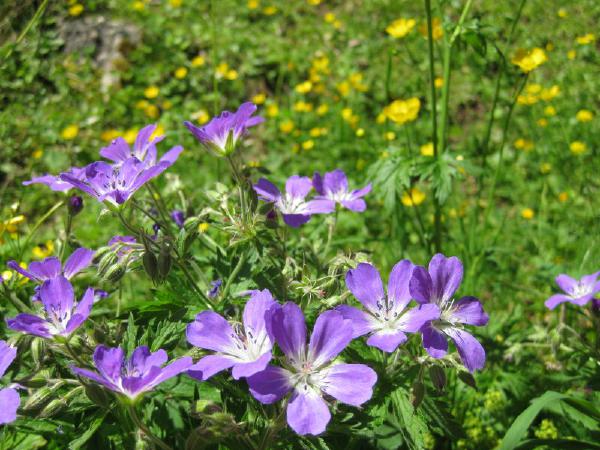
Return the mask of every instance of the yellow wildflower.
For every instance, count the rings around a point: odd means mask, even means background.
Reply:
[[[297,85],[296,84],[295,91],[302,94],[304,94],[310,92],[313,86],[311,81],[305,81],[301,83]]]
[[[576,38],[576,42],[580,45],[585,45],[590,44],[594,42],[596,38],[594,34],[590,33],[587,33],[587,34],[580,36]]]
[[[384,112],[380,112],[376,118],[376,123],[381,124],[385,123],[386,119],[386,116]]]
[[[368,88],[368,86],[363,83],[363,74],[359,72],[358,72],[351,74],[348,78],[348,80],[354,89],[360,92],[365,92]]]
[[[363,137],[365,133],[365,130],[362,128],[358,128],[355,133],[356,136],[359,137]]]
[[[310,129],[309,134],[310,136],[316,138],[316,137],[320,137],[323,133],[322,133],[324,129],[317,127]]]
[[[169,0],[171,7],[175,8],[179,8],[182,4],[182,0]]]
[[[588,110],[584,109],[580,110],[576,113],[576,120],[583,123],[585,122],[589,122],[594,119],[593,118],[594,116],[592,112]]]
[[[124,133],[123,138],[130,145],[134,143],[137,136],[138,130],[136,129],[129,129]]]
[[[560,192],[558,196],[558,200],[563,203],[567,201],[569,197],[568,193],[563,191],[564,192]]]
[[[248,9],[257,9],[260,5],[260,1],[258,0],[248,0],[247,5]]]
[[[52,240],[47,240],[46,242],[38,245],[33,248],[32,251],[33,256],[38,259],[43,259],[52,255],[54,251],[54,244]]]
[[[33,151],[32,156],[34,159],[40,159],[43,155],[43,150],[39,148]]]
[[[402,195],[401,201],[404,206],[411,207],[416,206],[422,204],[426,197],[425,193],[415,187],[410,189]]]
[[[540,98],[545,101],[549,101],[553,99],[560,94],[560,88],[558,85],[554,85],[549,88],[546,88],[542,90],[540,94]]]
[[[547,57],[545,51],[538,47],[536,47],[528,51],[523,49],[518,49],[511,61],[512,63],[516,65],[525,73],[530,72],[538,67],[547,61]]]
[[[158,97],[160,90],[157,86],[153,85],[151,85],[144,90],[144,94],[146,98],[151,99]]]
[[[432,36],[434,41],[440,40],[443,35],[443,30],[440,18],[432,18]],[[427,22],[423,22],[418,29],[419,32],[423,37],[428,38],[428,29]]]
[[[185,67],[180,67],[176,69],[174,73],[175,78],[180,79],[181,79],[185,78],[188,72],[188,69]]]
[[[567,51],[567,58],[570,60],[574,60],[576,58],[577,54],[576,50],[572,50],[574,49]]]
[[[266,99],[266,95],[263,93],[258,93],[252,97],[252,102],[256,104],[257,105],[261,105],[265,103]]]
[[[544,114],[547,116],[551,117],[556,115],[556,110],[554,106],[550,105],[549,105],[544,108]]]
[[[521,215],[524,219],[528,220],[530,220],[535,216],[535,212],[530,208],[525,208],[521,211]]]
[[[568,13],[566,9],[564,8],[559,8],[559,10],[557,12],[557,16],[560,18],[566,18],[568,15]]]
[[[555,47],[553,43],[552,42],[548,42],[545,47],[546,51],[553,51]]]
[[[152,119],[156,119],[159,115],[159,110],[157,106],[150,104],[144,110],[144,114],[145,112],[146,116]]]
[[[205,222],[203,222],[198,225],[198,229],[199,233],[204,233],[208,230],[209,226],[209,223]]]
[[[193,67],[200,67],[204,65],[205,63],[205,58],[201,55],[196,55],[191,61],[192,68]]]
[[[166,100],[161,103],[162,110],[168,110],[172,108],[173,107],[173,103],[170,100]]]
[[[102,132],[100,136],[102,140],[106,142],[110,142],[120,136],[121,132],[115,129],[110,129]]]
[[[442,77],[436,77],[434,80],[434,86],[437,88],[441,88],[443,85],[444,81]]]
[[[266,109],[266,113],[268,117],[276,117],[279,113],[279,109],[277,104],[276,103],[272,103],[268,105]]]
[[[402,38],[409,34],[412,30],[416,24],[415,19],[411,19],[399,18],[391,23],[386,29],[387,33],[394,38]]]
[[[406,100],[396,100],[386,107],[384,109],[384,113],[386,117],[396,123],[401,124],[414,121],[417,117],[420,109],[420,101],[418,97],[413,97]]]
[[[287,134],[288,133],[290,133],[295,127],[294,123],[290,120],[285,120],[287,121],[282,122],[279,126],[280,131]]]
[[[147,100],[143,99],[136,102],[135,107],[138,109],[145,109],[149,104],[149,102]]]
[[[434,156],[434,146],[432,142],[430,142],[425,144],[420,147],[420,151],[421,155],[429,157]]]
[[[323,0],[307,0],[307,3],[310,5],[315,6],[319,5],[322,1]]]
[[[294,104],[293,109],[298,112],[311,112],[313,109],[313,104],[302,101],[299,101]]]
[[[321,104],[316,110],[317,115],[321,116],[327,113],[329,108],[327,104]]]
[[[526,92],[530,94],[537,94],[541,92],[543,88],[542,87],[541,85],[536,83],[531,83],[533,84],[528,84],[526,87]]]
[[[159,123],[153,133],[149,136],[149,140],[153,140],[164,135],[165,134],[165,130],[163,126],[160,124]]]
[[[269,16],[273,15],[277,13],[277,8],[274,6],[268,6],[263,9],[263,14]]]
[[[136,1],[132,3],[132,8],[137,11],[142,11],[144,10],[146,5],[145,4],[143,1]]]
[[[394,132],[390,131],[387,131],[384,136],[386,140],[391,141],[395,139],[396,138],[396,134]]]
[[[537,122],[538,126],[542,127],[546,127],[548,124],[548,120],[545,118],[541,118],[537,120]]]
[[[351,89],[351,86],[349,82],[345,80],[341,82],[336,85],[336,88],[340,94],[344,97],[346,97],[349,93]]]
[[[587,151],[587,146],[584,142],[578,141],[573,141],[575,142],[570,143],[570,150],[573,154],[577,155],[581,155]]]
[[[324,15],[324,19],[326,23],[333,23],[336,21],[336,17],[334,13],[330,12],[329,12]]]
[[[210,116],[206,110],[202,109],[195,112],[191,115],[192,119],[196,120],[197,123],[201,125],[209,121],[210,117]]]
[[[532,105],[538,102],[540,98],[536,95],[532,94],[522,94],[517,97],[517,103],[521,105]]]
[[[341,112],[341,114],[342,118],[346,121],[350,121],[353,115],[353,112],[351,108],[343,108]]]
[[[61,137],[66,140],[71,140],[76,138],[79,132],[79,128],[77,125],[73,124],[68,126],[61,131]]]
[[[69,7],[68,11],[69,15],[73,16],[75,17],[80,15],[84,10],[84,6],[78,3],[76,3]]]
[[[311,139],[304,141],[302,144],[302,149],[306,151],[310,150],[313,148],[314,148],[315,143],[314,142],[312,139]]]
[[[546,174],[550,173],[552,169],[552,165],[549,163],[545,162],[540,165],[540,171],[542,174]]]
[[[522,138],[518,138],[514,143],[515,148],[521,150],[529,151],[533,149],[534,147],[534,143],[530,140],[529,140]]]

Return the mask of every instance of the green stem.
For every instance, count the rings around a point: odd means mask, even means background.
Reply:
[[[72,348],[70,344],[68,339],[64,341],[64,346],[67,351],[67,352],[79,365],[85,367],[89,365],[83,361]]]
[[[21,261],[24,251],[27,246],[31,240],[33,236],[37,230],[50,216],[64,204],[64,201],[60,201],[50,208],[35,224],[26,237],[20,251],[18,260]]]
[[[67,223],[65,227],[65,239],[63,244],[60,250],[59,257],[60,260],[62,261],[64,254],[66,248],[69,242],[69,237],[71,232],[73,215],[69,212],[68,215],[67,219]]]
[[[239,259],[237,264],[232,272],[228,278],[222,293],[223,298],[225,298],[228,293],[231,286],[231,285],[239,273],[243,266],[245,262],[246,257],[244,253],[243,252]]]
[[[151,431],[140,419],[137,413],[133,404],[127,403],[126,407],[129,415],[136,426],[156,445],[164,450],[172,450],[172,448],[159,438],[151,432]]]

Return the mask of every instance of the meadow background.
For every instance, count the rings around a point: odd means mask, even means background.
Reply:
[[[62,171],[97,160],[97,151],[119,135],[132,142],[141,126],[156,122],[166,136],[162,150],[180,143],[186,149],[175,165],[155,183],[168,205],[201,218],[201,233],[219,244],[227,241],[223,231],[212,225],[206,192],[229,180],[226,163],[206,153],[181,124],[185,119],[201,125],[224,109],[235,110],[243,101],[254,101],[266,122],[253,130],[240,152],[251,179],[266,175],[280,186],[288,176],[342,168],[356,187],[374,183],[365,214],[341,214],[331,244],[345,254],[364,252],[385,273],[402,257],[424,265],[436,249],[461,258],[465,265],[464,290],[481,298],[491,321],[475,333],[487,350],[487,367],[475,375],[477,389],[455,383],[445,397],[453,420],[451,429],[438,424],[407,431],[395,422],[374,441],[379,448],[496,448],[519,414],[548,390],[599,402],[598,336],[590,315],[570,306],[549,312],[543,302],[555,291],[554,278],[559,272],[578,276],[599,270],[600,77],[599,2],[591,0],[573,2],[532,0],[474,1],[452,51],[446,146],[440,164],[433,163],[430,81],[425,11],[422,2],[374,0],[247,0],[91,1],[5,1],[0,8],[0,263],[13,259],[27,263],[56,253],[65,230],[64,207],[51,208],[66,197],[41,185],[21,186],[33,176]],[[129,294],[119,308],[124,328],[130,313],[140,317],[144,328],[165,313],[179,314],[191,297],[174,282],[155,287],[140,273],[133,273],[120,287]],[[521,438],[598,440],[597,417],[557,401],[532,417]],[[119,223],[100,217],[101,205],[86,197],[83,211],[74,219],[72,241],[95,249],[123,231]],[[433,1],[436,96],[441,107],[444,87],[443,42],[453,32],[465,1]],[[215,265],[200,245],[196,251],[198,263],[206,263],[204,284],[229,272],[235,258],[229,253]],[[510,61],[519,49],[542,48],[547,60],[527,74]],[[319,250],[330,222],[314,220],[294,235]],[[66,408],[52,417],[34,423],[32,432],[62,449],[48,425],[77,412]],[[251,287],[250,278],[260,272],[261,260],[249,261],[232,292]],[[385,29],[398,18],[415,19],[404,36],[396,37]],[[410,100],[398,121],[389,119],[383,110],[397,99]],[[70,440],[75,430],[61,423]],[[10,307],[2,303],[0,315],[5,318]],[[0,335],[8,336],[2,319]],[[436,210],[440,229],[434,228]]]

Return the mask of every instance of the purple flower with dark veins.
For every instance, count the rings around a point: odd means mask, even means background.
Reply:
[[[555,280],[557,284],[566,294],[557,294],[553,295],[545,301],[545,306],[551,310],[560,304],[566,302],[581,306],[585,305],[592,300],[598,300],[594,297],[600,292],[600,281],[598,278],[600,275],[600,271],[592,274],[583,276],[580,280],[575,279],[565,274],[559,274]]]
[[[66,261],[63,268],[60,261],[57,257],[50,257],[38,262],[32,262],[27,269],[23,269],[16,261],[12,260],[7,263],[7,266],[33,281],[42,283],[49,280],[62,276],[69,280],[77,274],[91,265],[95,252],[86,248],[80,247],[73,252]]]
[[[157,163],[157,153],[156,144],[162,141],[165,136],[163,135],[150,139],[157,127],[154,123],[141,129],[138,133],[132,149],[128,144],[121,136],[112,141],[110,145],[100,150],[100,155],[116,164],[124,163],[129,159],[133,157],[142,162],[147,167],[152,167],[160,164],[169,167],[176,161],[183,150],[183,146],[176,146],[167,151]]]
[[[301,435],[317,435],[324,432],[331,417],[328,405],[324,398],[325,394],[332,397],[340,402],[354,406],[360,406],[371,398],[373,387],[377,379],[376,372],[364,364],[349,364],[332,362],[346,347],[352,339],[352,322],[343,318],[340,312],[333,310],[322,313],[317,319],[307,347],[307,329],[302,311],[296,304],[289,302],[272,313],[271,327],[275,340],[286,356],[285,368],[271,366],[247,379],[251,394],[262,403],[270,404],[278,401],[291,391],[290,401],[287,405],[287,422],[294,431]]]
[[[251,296],[244,309],[242,320],[242,324],[228,322],[220,315],[212,311],[203,311],[196,316],[195,321],[188,325],[186,332],[188,342],[197,347],[213,351],[218,353],[204,357],[189,369],[188,374],[200,380],[206,380],[222,370],[232,368],[232,375],[234,379],[250,376],[265,369],[272,357],[272,338],[267,322],[271,312],[279,306],[267,289],[260,291],[256,290],[250,292]]]
[[[16,420],[16,413],[20,403],[20,397],[16,389],[11,387],[0,389],[0,425],[11,423]],[[0,378],[3,377],[7,369],[16,357],[16,348],[10,346],[4,341],[0,339]]]
[[[191,357],[182,357],[164,366],[168,359],[167,353],[161,349],[153,353],[144,345],[134,350],[130,358],[126,359],[123,350],[119,348],[110,348],[99,344],[93,355],[94,363],[99,373],[83,368],[71,367],[72,371],[78,375],[93,380],[108,389],[123,395],[133,400],[143,393],[150,391],[163,382],[178,375],[188,369],[193,363]]]
[[[35,177],[28,181],[23,182],[23,185],[40,184],[44,184],[48,186],[51,190],[61,192],[65,192],[73,188],[72,184],[61,179],[61,175],[54,175],[46,174],[46,175]],[[85,168],[73,167],[67,172],[71,176],[81,181],[85,179]]]
[[[43,306],[43,317],[26,313],[20,313],[16,317],[7,319],[7,324],[10,329],[49,339],[55,336],[69,337],[88,317],[93,305],[95,296],[93,288],[88,288],[80,301],[76,303],[72,285],[63,275],[44,282],[39,290],[39,298]]]
[[[440,311],[440,319],[427,322],[421,329],[424,347],[431,357],[438,358],[445,356],[448,350],[447,336],[451,338],[456,346],[463,363],[470,372],[485,367],[485,351],[481,344],[471,334],[464,330],[464,325],[484,326],[488,323],[489,317],[485,312],[479,300],[471,296],[465,296],[456,301],[454,295],[461,283],[463,276],[463,265],[457,257],[446,257],[442,254],[436,254],[430,261],[428,270],[420,266],[415,267],[409,286],[411,296],[418,302],[422,304],[432,303],[438,306]]]
[[[311,178],[294,175],[289,178],[286,183],[286,191],[283,195],[277,187],[267,180],[262,177],[253,187],[261,200],[273,203],[276,209],[282,214],[284,222],[288,225],[293,227],[297,227],[309,221],[312,214],[330,213],[335,211],[335,202],[325,199],[305,200],[312,188]]]
[[[380,275],[376,268],[369,264],[363,263],[359,264],[356,269],[348,271],[346,278],[346,286],[362,304],[366,310],[362,310],[346,305],[342,305],[337,308],[345,318],[352,321],[354,338],[367,334],[371,334],[366,343],[387,352],[392,352],[407,340],[406,332],[414,333],[420,330],[425,323],[439,318],[440,312],[438,306],[434,304],[426,304],[410,309],[406,309],[412,298],[409,291],[409,283],[415,266],[408,260],[402,260],[395,265],[390,275],[386,297]]]
[[[350,210],[357,212],[363,212],[366,208],[366,203],[362,198],[371,191],[371,183],[361,189],[349,191],[347,178],[344,172],[339,169],[333,171],[325,173],[323,177],[316,171],[313,177],[313,184],[315,189],[319,195],[314,199],[327,199],[335,202]]]
[[[70,183],[74,186],[101,202],[107,202],[112,205],[119,206],[123,204],[140,188],[149,181],[159,175],[171,165],[174,161],[161,161],[155,165],[149,166],[135,157],[131,157],[122,162],[111,164],[101,161],[94,162],[85,168],[85,180],[80,180],[67,173],[60,174],[61,179]]]
[[[223,111],[220,116],[212,118],[209,123],[201,127],[197,127],[187,120],[184,124],[188,129],[205,147],[210,152],[218,156],[226,156],[234,152],[240,138],[246,133],[247,129],[263,122],[264,118],[257,116],[252,117],[258,107],[249,101],[241,105],[235,113],[227,111]]]

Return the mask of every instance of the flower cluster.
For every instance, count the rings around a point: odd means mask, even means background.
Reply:
[[[5,388],[0,389],[0,425],[1,425],[13,422],[16,418],[16,413],[20,403],[20,398],[19,394],[15,388],[10,386]],[[15,348],[9,345],[4,341],[0,339],[0,378],[2,378],[6,372],[6,371],[16,356],[17,352]]]
[[[553,295],[545,301],[545,306],[551,310],[555,308],[560,304],[565,303],[570,303],[579,306],[586,306],[591,300],[596,307],[600,307],[600,299],[596,298],[600,292],[600,271],[584,276],[579,280],[575,279],[565,274],[559,274],[556,278],[556,284],[563,290],[564,294],[557,294]]]

